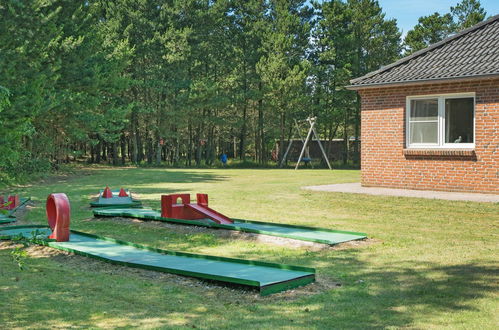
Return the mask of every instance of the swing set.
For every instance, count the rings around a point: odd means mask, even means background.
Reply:
[[[295,170],[297,170],[302,160],[306,163],[310,162],[313,169],[313,167],[310,156],[309,151],[308,145],[311,140],[313,140],[312,133],[315,138],[320,148],[322,155],[330,170],[333,170],[328,159],[325,151],[321,143],[315,127],[317,121],[317,117],[308,117],[304,122],[308,122],[309,128],[306,138],[304,140],[301,132],[301,128],[299,122],[295,120],[295,130],[303,145],[301,152],[295,167]],[[293,139],[291,139],[288,144],[287,148],[280,163],[279,167],[282,168],[287,158],[289,152],[293,143]]]

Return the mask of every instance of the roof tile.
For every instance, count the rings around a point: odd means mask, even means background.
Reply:
[[[426,80],[459,78],[499,74],[499,14],[489,19],[426,48],[387,66],[356,79],[351,80],[351,87],[355,89],[375,85],[386,85],[398,83],[420,82]]]

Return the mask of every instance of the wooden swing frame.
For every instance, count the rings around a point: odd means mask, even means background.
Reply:
[[[297,121],[295,119],[295,129],[303,144],[298,161],[294,169],[297,170],[300,164],[307,149],[307,147],[311,139],[313,140],[312,134],[314,136],[319,146],[322,153],[323,157],[327,164],[329,169],[332,170],[332,168],[326,154],[315,128],[316,123],[317,121],[317,117],[309,117],[305,120],[309,123],[310,127],[307,134],[305,141],[300,132],[300,128]],[[284,154],[279,166],[281,169],[286,160],[292,144],[294,139],[291,139],[288,144],[286,151]]]

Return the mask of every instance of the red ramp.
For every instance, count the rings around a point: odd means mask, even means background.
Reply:
[[[220,213],[206,206],[204,206],[197,204],[185,204],[185,208],[186,207],[201,215],[214,221],[220,224],[232,224],[233,222],[231,219]]]
[[[169,195],[162,195],[161,204],[162,209],[161,213],[161,217],[188,220],[197,220],[205,218],[209,218],[219,224],[232,224],[233,220],[218,212],[208,207],[208,194],[197,194],[197,200],[196,204],[192,203],[191,202],[189,194],[171,194]]]

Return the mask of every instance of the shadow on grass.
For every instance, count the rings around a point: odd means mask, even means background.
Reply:
[[[108,186],[113,189],[126,188],[137,194],[165,194],[178,192],[180,190],[168,187],[168,183],[174,184],[185,183],[200,183],[224,181],[228,177],[217,175],[212,173],[196,172],[184,170],[171,171],[162,169],[111,168],[113,169],[101,169],[92,171],[92,175],[87,178],[84,176],[69,177],[45,184],[43,182],[24,187],[16,191],[23,196],[29,196],[38,202],[44,202],[48,194],[56,192],[63,192],[67,194],[75,208],[79,208],[78,202],[88,203],[92,198],[98,194],[99,190]],[[153,184],[161,184],[166,187],[155,188]],[[151,202],[160,202],[150,199]],[[148,201],[148,199],[142,199],[142,201]]]
[[[332,291],[332,296],[324,294],[321,300],[326,299],[318,308],[307,313],[307,322],[296,320],[300,324],[306,325],[310,322],[333,327],[337,324],[342,324],[341,328],[376,328],[417,326],[412,323],[416,320],[420,321],[440,315],[465,311],[476,310],[476,300],[492,294],[497,288],[499,269],[496,265],[464,264],[448,266],[443,266],[436,264],[421,264],[414,262],[403,267],[389,266],[352,276],[343,273],[348,279],[348,283],[340,290]],[[368,264],[361,263],[353,258],[342,259],[342,261],[362,267],[369,268]],[[324,321],[324,315],[329,315],[329,320]]]
[[[172,170],[166,169],[154,169],[149,168],[145,169],[131,168],[112,168],[108,169],[100,169],[94,176],[102,176],[111,183],[133,185],[157,183],[194,183],[216,181],[221,181],[226,179],[226,176],[216,175],[209,171]],[[108,171],[112,172],[111,176],[106,175]]]
[[[83,219],[93,217],[88,203],[93,200],[101,189],[108,185],[113,189],[126,188],[131,190],[133,194],[144,195],[139,198],[145,206],[160,207],[160,198],[148,198],[152,194],[167,194],[179,192],[179,190],[168,186],[168,183],[176,184],[187,183],[203,183],[224,181],[228,178],[208,171],[204,172],[185,170],[119,168],[92,169],[88,172],[82,172],[75,176],[50,177],[47,182],[42,182],[18,188],[16,192],[23,196],[31,196],[34,206],[27,215],[25,220],[17,224],[46,224],[45,211],[44,207],[47,196],[51,193],[66,193],[70,199],[72,212],[72,224],[78,224]],[[161,184],[165,187],[154,187],[154,184]]]
[[[124,187],[136,192],[163,192],[164,190],[151,188],[145,186],[153,184],[158,184],[199,183],[223,181],[228,177],[206,172],[196,172],[184,170],[179,170],[173,171],[162,169],[144,169],[126,168],[114,169],[101,169],[93,171],[91,176],[82,176],[66,177],[47,184],[43,182],[17,189],[17,192],[29,196],[44,194],[48,190],[60,190],[69,194],[86,193],[96,194],[107,185],[114,189],[118,189]]]
[[[0,289],[4,289],[2,304],[11,308],[0,310],[0,319],[6,320],[13,319],[12,313],[17,313],[15,326],[28,326],[32,320],[43,321],[39,325],[46,323],[86,326],[97,326],[99,320],[112,325],[117,316],[127,325],[142,325],[150,319],[155,319],[162,325],[173,325],[172,320],[176,317],[184,320],[177,325],[193,325],[208,327],[250,328],[257,324],[265,328],[288,326],[308,328],[356,328],[425,327],[420,322],[425,320],[434,325],[431,319],[443,314],[475,310],[474,301],[492,293],[497,288],[498,268],[494,265],[465,264],[446,266],[433,264],[407,263],[404,267],[390,266],[363,271],[370,266],[357,259],[358,251],[349,250],[320,261],[319,274],[327,272],[342,283],[342,287],[317,294],[294,297],[290,300],[286,293],[254,299],[254,293],[232,287],[210,286],[208,282],[154,272],[129,269],[97,261],[81,264],[82,257],[76,257],[51,256],[35,262],[28,273],[32,273],[34,268],[38,269],[36,274],[20,273],[21,281],[0,280]],[[17,272],[3,269],[7,279]],[[226,318],[228,311],[239,317]],[[46,272],[58,272],[57,277]]]
[[[450,323],[460,311],[477,311],[476,300],[492,295],[497,288],[499,268],[494,265],[464,264],[449,266],[427,265],[422,270],[417,263],[412,266],[393,269],[378,269],[365,273],[361,276],[347,273],[335,274],[333,265],[332,276],[339,275],[344,279],[342,287],[320,294],[293,301],[289,307],[282,307],[280,303],[270,304],[265,303],[253,313],[248,314],[232,326],[243,328],[249,328],[254,324],[311,328],[331,329],[335,328],[359,329],[397,327],[422,327],[440,324],[438,318],[446,314]],[[369,267],[352,257],[341,257],[341,262],[347,262],[349,267]],[[262,309],[266,312],[256,312]]]

